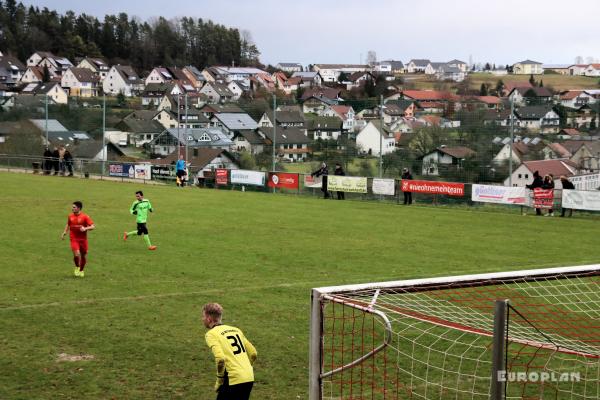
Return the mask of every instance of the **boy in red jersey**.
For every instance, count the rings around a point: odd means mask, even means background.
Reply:
[[[74,258],[73,258],[75,266],[74,275],[78,277],[84,277],[84,268],[86,264],[86,257],[88,250],[87,231],[95,229],[95,225],[89,216],[81,212],[83,206],[81,201],[75,201],[72,205],[72,212],[68,217],[67,223],[61,237],[63,241],[67,231],[70,231],[70,243]]]

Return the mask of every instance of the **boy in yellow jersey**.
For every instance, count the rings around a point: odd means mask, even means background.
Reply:
[[[217,400],[249,400],[254,378],[252,363],[256,360],[257,354],[256,349],[238,328],[221,324],[223,310],[222,306],[216,303],[208,303],[203,306],[203,323],[208,330],[205,336],[206,343],[211,350],[215,358],[217,373],[217,380],[215,386],[217,393]]]

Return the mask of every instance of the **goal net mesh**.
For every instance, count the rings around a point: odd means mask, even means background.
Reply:
[[[600,270],[575,274],[548,274],[537,277],[524,277],[374,289],[324,294],[321,299],[322,334],[321,339],[322,399],[489,399],[492,376],[492,344],[495,300],[509,299],[507,331],[505,387],[507,399],[600,399]],[[382,350],[354,365],[349,364],[386,342],[386,331],[391,331],[391,340]],[[370,311],[380,311],[388,318],[391,330],[382,318]],[[327,372],[337,370],[334,374],[327,376]]]

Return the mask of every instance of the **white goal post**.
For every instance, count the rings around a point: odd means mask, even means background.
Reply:
[[[540,400],[548,390],[560,397],[566,393],[573,399],[600,398],[600,264],[590,265],[456,276],[314,288],[311,295],[309,362],[309,399],[395,399],[400,398],[433,399],[454,398],[485,399],[524,398],[534,391]],[[567,370],[583,372],[585,383],[567,388],[568,384],[499,381],[499,371],[506,375],[507,369],[530,374],[542,371],[546,374]],[[535,361],[522,362],[528,357]]]

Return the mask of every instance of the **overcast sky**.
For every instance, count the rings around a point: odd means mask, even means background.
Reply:
[[[260,51],[262,63],[298,62],[304,65],[319,63],[364,63],[368,50],[375,51],[379,60],[392,59],[406,62],[413,58],[427,58],[433,61],[448,61],[455,58],[466,61],[510,64],[527,59],[549,64],[572,64],[576,56],[600,58],[600,1],[589,1],[583,4],[554,0],[436,0],[418,1],[396,0],[348,0],[342,1],[292,0],[168,0],[112,0],[94,1],[68,0],[40,0],[36,1],[23,1],[24,4],[50,8],[62,13],[70,9],[78,14],[87,13],[103,19],[104,15],[123,12],[147,21],[160,15],[169,18],[186,16],[206,19],[242,30],[249,30]]]

